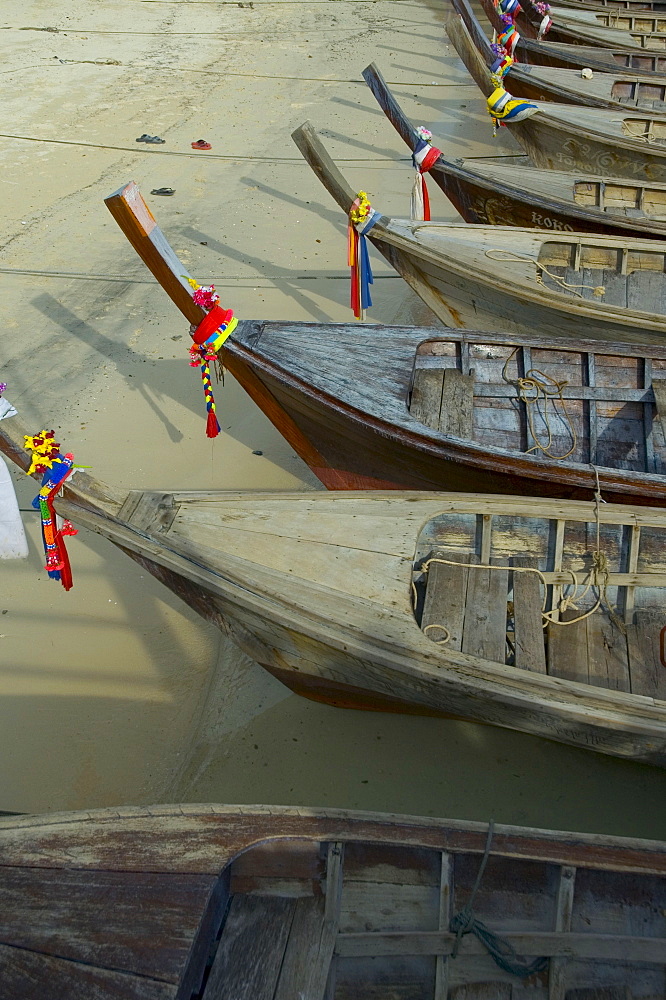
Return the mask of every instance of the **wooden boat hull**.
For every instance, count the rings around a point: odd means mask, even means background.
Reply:
[[[666,766],[666,688],[641,659],[644,643],[657,644],[660,619],[652,603],[666,585],[658,540],[666,529],[666,514],[653,508],[627,507],[468,494],[354,492],[297,494],[175,493],[113,490],[81,472],[55,503],[59,514],[106,537],[236,642],[240,648],[296,692],[334,704],[462,718],[515,729],[605,753]],[[586,572],[588,525],[599,517],[600,531],[627,532],[637,571],[625,573],[626,559],[608,549],[608,588],[622,588],[626,626],[610,635],[605,616],[593,609],[588,638],[581,642],[578,622],[565,630],[578,643],[579,658],[560,644],[560,627],[549,641],[550,674],[545,671],[543,628],[536,629],[540,651],[535,646],[523,666],[506,661],[506,620],[481,612],[485,598],[456,590],[461,601],[470,601],[464,635],[441,647],[422,631],[411,599],[427,554],[459,538],[461,519],[477,526],[482,563],[492,551],[529,552],[553,531],[563,542],[545,551],[544,584],[555,594],[571,579],[563,561],[566,536],[568,563]],[[20,453],[24,430],[18,423],[0,429],[1,450],[25,468],[27,456]],[[614,649],[612,671],[604,661],[604,642]],[[596,684],[590,684],[587,669],[595,669]],[[542,620],[540,603],[529,612]],[[508,606],[498,590],[497,607]]]
[[[638,76],[648,79],[655,73],[666,74],[666,53],[629,48],[618,45],[611,48],[600,48],[595,44],[575,45],[554,41],[548,35],[548,40],[542,41],[522,36],[518,42],[515,51],[515,56],[519,63],[574,69],[590,68],[596,72],[615,72],[620,68],[627,69]],[[492,27],[498,31],[504,30],[492,0],[480,0],[481,5]]]
[[[352,490],[369,489],[414,489],[545,496],[588,500],[596,485],[592,468],[582,464],[575,468],[552,461],[536,461],[535,456],[491,454],[489,449],[472,450],[468,441],[436,434],[409,419],[407,404],[416,348],[432,337],[432,331],[409,328],[402,330],[368,326],[362,332],[349,334],[344,327],[318,327],[316,331],[307,324],[291,324],[286,333],[279,324],[242,323],[224,353],[225,359],[233,358],[236,377],[251,392],[253,382],[258,381],[275,402],[272,421],[298,453],[302,453],[302,439],[307,440],[306,462],[327,488]],[[607,497],[617,502],[659,505],[666,502],[666,477],[639,475],[605,467],[601,473]],[[320,342],[320,351],[333,359],[348,350],[347,364],[332,366],[331,380],[325,378],[310,345],[315,338]],[[353,400],[344,387],[345,371],[354,370],[363,383],[379,387],[371,394],[357,393]],[[486,340],[492,344],[507,340],[491,333]],[[455,342],[462,336],[452,331],[441,334]],[[520,343],[538,345],[544,342],[524,337]],[[289,365],[289,356],[300,359],[298,365]],[[480,338],[468,334],[467,345]],[[567,341],[560,341],[562,351],[571,346]],[[593,351],[600,347],[590,342],[586,346]],[[606,344],[610,354],[619,349]],[[313,451],[319,457],[312,463]]]
[[[547,100],[562,104],[578,104],[593,107],[626,109],[630,107],[645,108],[663,113],[666,109],[666,76],[658,77],[655,73],[648,82],[638,74],[622,73],[619,68],[613,74],[611,65],[607,67],[607,71],[595,73],[591,80],[584,79],[578,69],[551,67],[549,73],[522,62],[514,62],[505,77],[505,83],[514,96],[532,100]],[[488,39],[467,0],[452,0],[452,7],[462,18],[477,49],[489,68],[493,65],[495,58]]]
[[[479,165],[474,159],[453,162],[441,154],[428,173],[446,195],[465,221],[475,224],[534,227],[552,231],[602,232],[611,235],[629,234],[659,238],[666,238],[666,190],[655,189],[655,196],[664,199],[664,219],[637,213],[629,215],[597,208],[585,208],[574,200],[576,189],[584,186],[622,189],[631,187],[626,179],[587,174],[555,180],[549,170],[540,188],[538,182],[539,175],[529,158],[512,160],[512,177],[508,180],[504,169],[505,163],[486,158]],[[417,132],[402,111],[376,66],[372,64],[363,71],[364,78],[390,121],[410,148],[414,150],[419,140]],[[635,191],[633,204],[644,199],[646,192]],[[599,202],[603,200],[599,189]],[[627,189],[627,202],[631,203]]]
[[[413,631],[419,653],[402,637],[396,646],[397,633],[387,621],[384,649],[373,648],[366,637],[353,629],[335,633],[321,616],[300,613],[284,615],[271,600],[248,594],[247,583],[213,585],[182,562],[183,572],[175,572],[160,559],[148,558],[135,543],[123,548],[133,559],[206,619],[224,631],[240,648],[296,694],[339,707],[463,719],[522,731],[560,742],[666,767],[666,709],[660,722],[636,715],[630,730],[618,706],[605,706],[594,715],[574,702],[560,697],[552,704],[539,707],[538,718],[534,718],[533,693],[521,692],[519,685],[509,688],[486,677],[483,681],[440,669],[427,670],[429,639],[422,643],[416,624]],[[418,673],[404,669],[414,654],[420,663]]]
[[[474,916],[527,961],[543,956],[540,973],[519,982],[524,1000],[540,1000],[560,982],[579,995],[593,983],[599,996],[619,997],[618,984],[631,984],[633,1000],[656,1000],[664,982],[665,847],[662,842],[515,827],[509,825],[360,812],[257,805],[186,804],[108,809],[0,819],[0,891],[7,902],[0,953],[1,1000],[81,1000],[176,1000],[233,998],[259,1000],[355,1000],[359,997],[412,997],[422,1000],[507,1000],[517,979],[495,964],[483,945],[471,933],[457,941],[451,922],[469,903],[477,878]]]

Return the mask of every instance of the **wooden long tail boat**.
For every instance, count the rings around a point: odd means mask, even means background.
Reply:
[[[666,182],[666,116],[651,115],[639,110],[618,111],[549,103],[540,105],[538,112],[522,121],[513,122],[507,127],[537,166],[555,170],[576,171],[655,182]],[[497,89],[490,70],[479,53],[462,19],[455,14],[446,24],[446,31],[459,56],[484,95],[488,97]]]
[[[513,95],[531,100],[544,100],[567,104],[579,104],[592,107],[624,109],[635,107],[666,113],[666,77],[653,74],[649,80],[633,72],[612,71],[612,67],[607,67],[608,72],[597,72],[589,79],[582,78],[580,70],[550,66],[547,70],[516,61],[510,68],[504,79]],[[479,53],[490,69],[496,58],[489,40],[479,24],[468,0],[451,0],[456,13],[460,15]]]
[[[590,342],[521,337],[520,345],[501,334],[464,334],[459,331],[332,324],[241,322],[221,350],[221,360],[230,366],[250,394],[260,385],[259,405],[325,485],[339,489],[432,489],[544,495],[588,500],[597,480],[589,462],[599,467],[607,498],[620,502],[660,504],[666,500],[666,457],[659,412],[666,414],[666,349],[633,348]],[[143,222],[149,211],[133,183],[110,198],[122,229],[168,293],[178,302],[186,270],[155,224],[146,235]],[[541,414],[546,397],[517,403],[522,379],[535,367],[544,393],[562,384],[562,399],[552,397]],[[541,451],[531,452],[533,430],[542,442],[552,439],[549,453],[563,455],[574,447],[568,459],[554,461]]]
[[[665,52],[666,48],[666,13],[608,10],[591,11],[579,9],[552,7],[550,14],[552,22],[548,35],[553,41],[576,45],[593,46],[616,49]],[[523,27],[530,23],[526,17],[522,22]]]
[[[578,69],[589,68],[596,72],[616,72],[618,67],[626,69],[640,77],[648,79],[655,73],[666,74],[666,52],[662,56],[658,50],[641,50],[616,45],[611,48],[602,48],[596,45],[591,46],[575,45],[549,40],[540,41],[523,35],[516,44],[515,57],[521,63]],[[494,6],[492,0],[480,0],[481,5],[491,25],[496,31],[501,32],[504,27]]]
[[[660,1000],[666,990],[665,964],[666,848],[662,842],[385,814],[268,806],[228,806],[212,804],[118,808],[0,820],[0,888],[4,901],[0,950],[0,997],[4,1000],[81,1000],[326,1000],[356,1000],[360,997],[404,1000],[544,1000],[547,996],[571,1000]],[[522,975],[505,971],[492,956],[503,949],[503,964]]]
[[[520,730],[600,752],[666,766],[666,673],[660,662],[660,639],[666,627],[666,510],[611,504],[469,494],[366,492],[291,494],[117,490],[81,473],[65,484],[57,513],[108,538],[296,693],[345,707],[459,717]],[[26,469],[23,429],[15,417],[0,422],[0,449]]]
[[[557,5],[559,7],[577,9],[586,9],[595,10],[601,8],[605,8],[611,10],[641,10],[665,11],[666,7],[664,0],[583,0],[558,0]]]
[[[567,233],[549,233],[547,238],[542,230],[445,224],[392,219],[381,215],[367,236],[445,325],[486,330],[504,329],[511,333],[532,334],[536,328],[544,338],[566,335],[578,338],[583,328],[587,337],[636,343],[663,342],[666,325],[662,295],[666,289],[666,246],[663,242]],[[327,153],[312,126],[307,123],[292,134],[295,142],[325,187],[347,215],[356,196]]]
[[[666,185],[636,183],[625,178],[570,173],[534,167],[529,157],[490,157],[449,160],[442,153],[428,172],[466,222],[480,224],[536,227],[550,231],[571,231],[666,238]],[[363,76],[387,117],[413,152],[420,140],[417,130],[404,113],[377,67],[373,63],[363,71]]]

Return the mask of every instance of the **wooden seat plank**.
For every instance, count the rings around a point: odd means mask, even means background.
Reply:
[[[0,943],[69,960],[154,978],[165,982],[178,983],[189,958],[195,938],[218,883],[218,876],[98,871],[56,870],[33,868],[13,868],[6,866],[0,870]]]
[[[546,673],[546,660],[542,608],[541,584],[535,573],[513,573],[513,583],[515,666],[541,673]],[[514,557],[511,564],[517,567],[536,568],[536,560],[526,557]]]
[[[0,1000],[69,1000],[175,1000],[177,993],[177,985],[141,976],[95,967],[91,965],[0,944]]]
[[[457,369],[447,367],[444,371],[444,376],[439,419],[439,429],[442,433],[470,439],[473,437],[474,380],[473,374],[465,375]]]
[[[234,895],[203,996],[203,1000],[272,1000],[274,995],[296,907],[296,899],[272,896]]]
[[[325,904],[322,898],[314,899],[298,899],[277,986],[274,996],[276,1000],[322,1000],[322,993],[317,993],[319,978],[318,974],[322,936],[325,929]]]
[[[461,564],[454,566],[433,562],[429,568],[424,606],[421,624],[423,630],[430,625],[444,626],[451,635],[446,647],[460,651],[462,648],[464,615],[469,571],[466,565],[469,556],[437,550],[431,555],[435,558],[440,557]],[[425,633],[436,641],[445,635],[441,630],[432,628]]]
[[[632,993],[629,987],[625,986],[614,986],[602,987],[591,987],[572,989],[568,991],[565,996],[565,1000],[632,1000]]]
[[[512,984],[504,982],[478,982],[461,984],[455,987],[450,991],[449,1000],[512,1000],[513,992],[513,988]]]
[[[606,613],[599,610],[586,620],[588,663],[588,683],[594,686],[604,687],[611,690],[630,691],[628,648],[626,635],[607,617]]]
[[[464,618],[462,652],[504,664],[506,656],[506,624],[508,581],[508,570],[498,570],[491,568],[470,569]]]
[[[440,417],[444,379],[444,369],[428,369],[416,368],[414,372],[410,405],[410,412],[413,417],[434,430],[438,430]]]
[[[567,625],[548,624],[548,649],[547,666],[549,675],[588,684],[587,630],[585,620]],[[569,621],[578,617],[581,612],[570,609],[561,614],[562,621]]]
[[[661,662],[660,649],[660,631],[666,624],[666,612],[649,609],[637,609],[635,613],[635,622],[627,626],[630,683],[632,693],[649,697],[666,700],[666,669]]]

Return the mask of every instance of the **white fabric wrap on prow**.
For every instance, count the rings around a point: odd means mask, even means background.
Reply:
[[[26,558],[28,554],[27,542],[14,488],[9,471],[4,461],[0,456],[0,559],[13,559]]]

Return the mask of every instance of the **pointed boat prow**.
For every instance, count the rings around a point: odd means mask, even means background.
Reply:
[[[495,91],[496,86],[493,82],[490,71],[475,45],[465,24],[459,15],[454,15],[447,20],[445,27],[446,32],[459,57],[486,98]]]
[[[103,200],[122,231],[139,256],[176,305],[191,324],[199,325],[206,312],[192,300],[192,289],[187,280],[190,275],[166,239],[140,192],[137,184],[132,181]]]
[[[328,153],[311,123],[307,121],[292,133],[292,138],[304,158],[334,199],[347,215],[357,196],[340,171]]]

